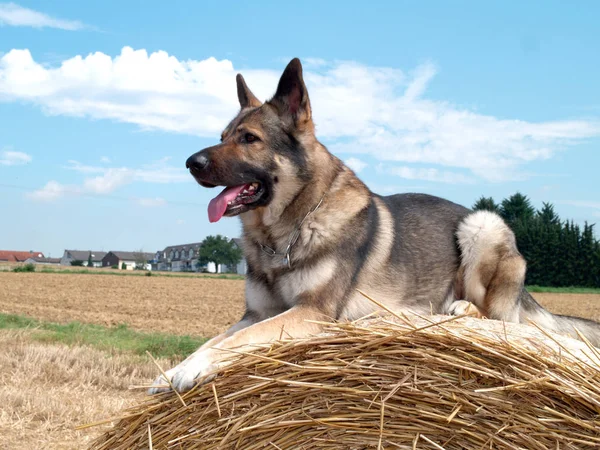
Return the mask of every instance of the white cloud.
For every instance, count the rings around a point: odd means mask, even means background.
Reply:
[[[73,160],[68,161],[67,169],[86,174],[101,174],[100,176],[88,179],[90,186],[97,184],[104,185],[110,185],[116,188],[121,185],[136,181],[162,184],[178,182],[191,182],[192,178],[187,170],[171,166],[167,166],[166,163],[171,157],[166,157],[156,162],[137,168],[118,167],[92,166],[85,165]]]
[[[354,157],[350,157],[343,162],[355,172],[358,173],[368,166],[369,165],[365,162],[359,159]]]
[[[87,28],[84,24],[78,21],[66,20],[55,18],[34,10],[23,7],[14,3],[0,3],[0,25],[17,26],[24,26],[38,28],[55,28],[72,31]]]
[[[122,186],[131,182],[131,170],[126,168],[110,168],[102,175],[95,177],[85,179],[83,185],[84,191],[96,194],[107,194]]]
[[[111,163],[111,159],[105,156],[103,156],[100,158],[100,162],[105,163]]]
[[[110,194],[121,187],[136,182],[162,184],[184,182],[192,183],[193,179],[185,169],[181,169],[165,165],[170,158],[168,157],[140,168],[93,166],[82,164],[78,161],[70,160],[64,168],[86,175],[81,185],[63,185],[54,180],[50,181],[42,188],[26,195],[29,199],[41,201],[53,201],[68,195],[105,195]],[[137,199],[142,206],[161,206],[160,202],[167,203],[161,199]]]
[[[427,187],[419,185],[410,185],[376,184],[371,184],[370,182],[369,187],[372,191],[382,195],[387,195],[396,194],[404,192],[422,192],[427,191]]]
[[[56,200],[70,192],[75,193],[78,191],[75,187],[63,185],[53,180],[47,183],[44,187],[40,189],[26,194],[27,197],[33,200],[47,202]]]
[[[405,166],[395,166],[389,167],[381,165],[377,167],[378,172],[396,176],[406,179],[413,180],[420,180],[456,184],[471,184],[475,182],[473,178],[460,173],[449,171],[441,171],[435,168],[417,168]]]
[[[600,120],[564,120],[534,123],[485,115],[441,101],[426,98],[427,86],[436,74],[435,65],[428,63],[407,72],[391,68],[366,66],[355,62],[329,62],[320,60],[307,65],[305,76],[311,97],[318,136],[337,154],[365,154],[382,161],[429,164],[465,169],[478,178],[493,181],[528,177],[521,169],[527,163],[546,159],[586,139],[600,135]],[[135,124],[144,129],[157,129],[216,138],[238,109],[235,85],[235,69],[231,61],[212,58],[204,60],[179,60],[163,51],[151,53],[126,47],[115,57],[98,52],[65,60],[57,67],[48,67],[34,60],[28,50],[12,50],[0,58],[0,101],[27,101],[38,105],[50,114],[56,114],[108,119]],[[274,93],[281,71],[253,69],[243,71],[247,82],[259,98],[264,99]],[[448,177],[442,171],[433,178]]]
[[[159,207],[164,206],[168,203],[167,202],[166,200],[162,198],[157,197],[155,198],[140,198],[136,199],[137,203],[141,206],[146,207]]]
[[[7,150],[0,152],[0,165],[9,166],[22,165],[27,164],[32,161],[32,157],[25,153],[16,151]]]

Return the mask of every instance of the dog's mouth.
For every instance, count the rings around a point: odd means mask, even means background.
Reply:
[[[224,216],[232,217],[249,210],[262,198],[266,191],[261,183],[256,182],[227,187],[216,197],[211,200],[208,206],[208,211],[209,221],[212,223],[219,221]],[[216,186],[205,182],[199,182],[203,187],[214,187]]]

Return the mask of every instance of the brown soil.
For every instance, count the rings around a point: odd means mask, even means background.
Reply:
[[[62,323],[72,321],[110,325],[125,323],[134,329],[211,337],[223,331],[240,319],[244,309],[244,280],[228,280],[224,279],[94,275],[75,274],[23,273],[0,272],[0,312],[26,315],[44,320]]]
[[[600,322],[600,295],[596,294],[565,294],[543,293],[533,293],[534,298],[547,309],[552,313],[580,317],[586,318]]]

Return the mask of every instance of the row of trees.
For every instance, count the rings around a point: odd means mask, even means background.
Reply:
[[[572,221],[560,219],[552,204],[545,202],[540,210],[536,210],[525,195],[517,193],[497,204],[491,197],[481,197],[473,206],[474,210],[488,210],[498,213],[509,225],[515,233],[518,249],[527,261],[527,270],[526,283],[530,285],[557,286],[555,287],[572,286],[600,287],[600,243],[594,234],[594,224],[585,223],[582,227]]]
[[[220,235],[208,236],[202,241],[199,251],[198,265],[204,266],[212,262],[217,267],[220,265],[226,265],[233,268],[241,261],[243,254],[242,250],[232,240]]]

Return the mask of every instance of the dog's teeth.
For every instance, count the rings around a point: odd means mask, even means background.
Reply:
[[[228,201],[228,205],[231,205],[232,203],[232,201]]]

